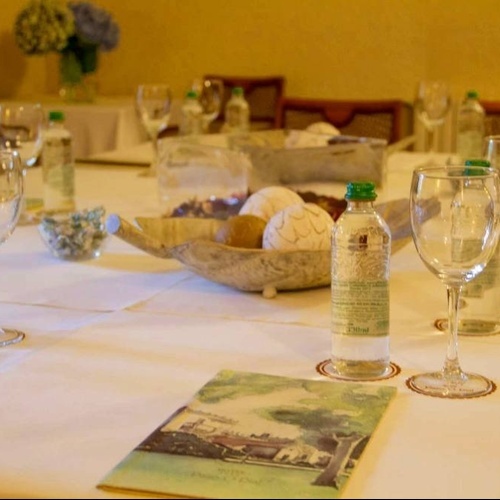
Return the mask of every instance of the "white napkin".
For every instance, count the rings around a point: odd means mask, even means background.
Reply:
[[[310,148],[327,146],[329,140],[333,136],[340,135],[340,132],[334,127],[328,123],[324,122],[318,122],[313,124],[312,124],[304,130],[290,130],[285,140],[285,148]]]
[[[331,135],[340,135],[340,131],[336,127],[331,124],[327,122],[322,121],[313,123],[306,127],[306,131],[318,134]]]

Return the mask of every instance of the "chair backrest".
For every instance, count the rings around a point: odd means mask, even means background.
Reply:
[[[500,101],[480,101],[485,111],[485,135],[500,135]]]
[[[344,135],[350,135],[385,139],[390,143],[396,142],[407,136],[411,135],[413,131],[413,109],[410,104],[399,100],[368,100],[352,101],[285,97],[280,100],[275,128],[302,129],[313,123],[324,121],[333,125]]]
[[[227,101],[231,95],[232,88],[238,86],[243,88],[245,97],[249,104],[251,125],[251,129],[263,129],[274,128],[276,117],[279,107],[279,102],[284,93],[286,80],[284,76],[264,76],[260,77],[240,76],[231,76],[215,74],[207,74],[203,78],[212,79],[220,79],[224,85],[224,95],[220,117],[214,123],[212,129],[218,130],[224,121],[224,108]]]

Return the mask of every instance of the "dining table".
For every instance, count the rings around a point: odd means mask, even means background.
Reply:
[[[63,101],[59,96],[47,95],[41,95],[28,100],[10,99],[1,101],[7,104],[13,104],[40,103],[46,117],[50,111],[60,111],[64,114],[66,127],[72,135],[73,155],[80,162],[90,157],[108,152],[118,151],[140,145],[148,144],[148,137],[135,109],[134,96],[130,95],[112,97],[104,96],[98,96],[93,102],[85,102]],[[175,132],[180,122],[182,100],[177,98],[172,100],[169,128]]]
[[[0,245],[0,325],[24,331],[24,341],[0,348],[0,498],[144,498],[142,494],[115,492],[97,488],[98,483],[135,447],[220,371],[226,369],[338,383],[318,368],[330,357],[330,287],[278,292],[274,298],[265,298],[260,292],[246,292],[205,279],[173,259],[155,257],[109,233],[99,258],[75,262],[58,259],[47,250],[34,223],[19,224],[9,239]],[[390,356],[397,370],[391,378],[363,383],[394,387],[398,390],[341,494],[345,498],[500,498],[500,391],[475,399],[442,399],[415,393],[407,387],[406,380],[416,373],[441,369],[446,352],[447,335],[434,326],[435,319],[447,316],[446,288],[422,263],[411,240],[390,257]],[[78,209],[104,206],[107,216],[115,214],[132,223],[137,216],[156,217],[161,216],[156,178],[140,174],[148,167],[130,164],[77,162],[75,170],[76,202]],[[500,384],[500,336],[462,336],[459,341],[461,363],[465,371],[480,373]],[[424,153],[398,150],[387,156],[385,181],[378,189],[377,202],[409,197],[412,170],[429,157]],[[41,167],[31,167],[26,174],[26,194],[41,192]],[[345,183],[333,182],[313,188],[339,198],[344,196]]]

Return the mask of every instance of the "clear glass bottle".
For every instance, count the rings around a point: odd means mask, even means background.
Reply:
[[[203,133],[203,125],[202,121],[203,115],[203,109],[199,101],[198,94],[195,90],[189,90],[186,94],[182,107],[182,113],[180,127],[179,131],[180,135],[195,135]]]
[[[64,122],[65,118],[64,113],[60,111],[49,111],[48,126],[45,130],[43,136],[43,144],[41,156],[43,187],[43,202],[45,210],[60,212],[72,211],[75,207],[74,192],[75,194],[74,164],[72,144],[72,137]]]
[[[495,252],[482,272],[462,287],[458,329],[458,334],[469,335],[492,335],[500,332],[500,312],[499,308],[500,288],[500,245],[497,244]],[[482,246],[482,232],[477,234],[477,218],[493,217],[490,208],[484,205],[484,196],[475,196],[475,192],[484,191],[485,187],[480,177],[475,180],[475,176],[481,175],[483,168],[490,167],[490,162],[486,160],[465,160],[465,172],[471,176],[470,186],[465,199],[465,193],[459,192],[454,202],[461,212],[461,223],[456,232],[457,242],[453,241],[452,251],[458,262],[466,260],[481,250]]]
[[[374,208],[373,202],[376,198],[375,184],[371,182],[352,182],[347,185],[346,195],[347,207],[334,226],[332,234],[331,283],[331,363],[334,374],[342,378],[363,380],[382,377],[390,373],[389,340],[389,273],[391,246],[391,233],[387,224]]]
[[[242,87],[233,87],[230,98],[226,104],[225,109],[225,122],[221,131],[225,133],[244,133],[249,131],[250,125],[250,110],[248,101],[244,98],[244,91]]]
[[[459,106],[457,118],[457,130],[456,147],[457,153],[462,161],[473,158],[481,158],[483,142],[485,134],[485,112],[479,101],[478,94],[475,90],[469,90],[463,102]]]

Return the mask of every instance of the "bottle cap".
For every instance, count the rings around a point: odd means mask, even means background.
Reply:
[[[243,88],[238,86],[237,87],[233,87],[232,91],[232,95],[241,96],[243,96],[244,92]]]
[[[372,182],[351,182],[347,184],[347,188],[345,198],[347,200],[365,200],[370,201],[376,199],[377,195],[375,191],[375,184]]]
[[[484,159],[468,159],[466,160],[465,161],[465,165],[467,166],[471,166],[490,167],[490,165],[491,165],[489,161]]]
[[[61,111],[49,111],[49,121],[56,121],[61,122],[59,121],[64,121],[64,113]]]
[[[487,168],[491,165],[488,160],[480,159],[469,159],[464,162],[466,167],[463,173],[464,175],[473,176],[483,175],[486,173],[485,170]],[[477,168],[469,168],[471,167],[479,167]]]
[[[186,98],[191,99],[197,99],[198,97],[198,93],[194,90],[188,90],[186,94]]]
[[[466,92],[466,97],[472,99],[478,99],[479,95],[477,91],[475,90],[470,90]]]

